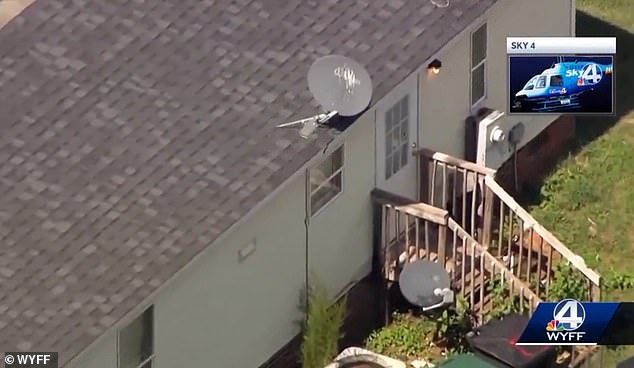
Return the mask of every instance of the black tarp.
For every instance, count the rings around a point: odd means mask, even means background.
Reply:
[[[634,356],[631,357],[619,363],[616,368],[634,368]]]
[[[499,319],[495,319],[485,324],[478,329],[473,337],[469,338],[470,344],[477,354],[483,357],[497,361],[508,367],[517,368],[540,368],[546,366],[556,358],[555,346],[516,346],[515,343],[528,323],[528,317],[517,314],[511,314]]]

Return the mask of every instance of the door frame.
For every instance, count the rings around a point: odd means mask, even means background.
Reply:
[[[420,144],[420,87],[419,72],[411,74],[401,82],[388,93],[382,99],[376,103],[375,116],[375,187],[400,194],[417,201],[420,200],[420,177],[418,160],[414,153],[418,148]],[[385,113],[403,99],[406,95],[409,96],[408,103],[409,122],[408,129],[408,161],[406,165],[402,167],[388,179],[386,179],[386,125]],[[410,165],[413,165],[412,178],[414,182],[412,190],[407,189],[410,193],[399,193],[400,187],[407,188],[402,183],[397,185],[397,189],[390,188],[390,180],[393,182],[408,182],[403,177],[405,172]]]

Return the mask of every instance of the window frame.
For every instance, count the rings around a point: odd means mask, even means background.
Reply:
[[[409,142],[411,137],[410,120],[412,118],[410,112],[410,94],[408,93],[393,104],[390,108],[385,111],[385,133],[384,142],[385,146],[384,165],[384,174],[386,182],[395,175],[402,169],[409,164],[410,159],[408,155],[409,151]],[[393,140],[393,134],[396,130],[398,124],[399,142],[395,150],[390,144],[390,150],[387,149],[388,143],[388,139]],[[388,118],[396,108],[401,109],[399,114],[399,120],[396,126],[392,120],[391,127],[388,124]],[[399,154],[399,161],[398,169],[394,170],[393,160],[395,155]],[[407,105],[406,115],[406,119],[403,120],[402,107],[405,100]],[[406,160],[403,164],[402,157],[402,151],[404,148],[406,152]],[[407,134],[404,140],[401,133],[404,126],[406,128]],[[391,161],[390,166],[390,173],[388,176],[388,161]]]
[[[134,318],[126,324],[117,330],[116,339],[117,347],[116,345],[117,357],[117,368],[121,368],[121,335],[124,330],[137,320],[145,318],[145,313],[151,313],[151,324],[152,322],[150,337],[151,354],[133,368],[142,368],[151,367],[153,362],[155,358],[155,318],[154,305],[150,305]]]
[[[486,21],[484,21],[470,33],[470,73],[469,95],[471,108],[475,107],[482,103],[482,101],[486,99],[487,95],[487,75],[488,43],[488,25]],[[475,66],[474,63],[473,57],[474,45],[474,37],[484,26],[484,57]],[[483,94],[474,102],[473,90],[474,74],[478,68],[482,68],[483,72]]]
[[[340,196],[341,196],[344,191],[344,185],[345,151],[345,145],[342,144],[330,152],[325,158],[309,169],[307,173],[308,177],[307,181],[309,196],[307,205],[308,204],[311,217],[316,217],[326,208]],[[341,151],[341,165],[322,181],[313,189],[312,186],[313,171],[326,162],[333,159],[334,156],[337,151]],[[313,195],[323,188],[334,179],[334,178],[340,174],[340,189],[332,197],[322,204],[315,210],[313,206]]]

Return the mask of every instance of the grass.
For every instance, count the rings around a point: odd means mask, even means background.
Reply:
[[[578,129],[579,149],[567,159],[543,183],[539,203],[531,208],[532,215],[575,252],[584,257],[588,265],[607,277],[612,274],[634,274],[633,262],[634,242],[634,162],[634,0],[577,0],[577,36],[617,36],[617,56],[615,60],[615,72],[617,107],[617,117],[586,117],[578,119]],[[603,367],[613,367],[625,357],[634,355],[634,346],[607,353],[604,357]],[[609,289],[603,299],[634,301],[634,290],[617,291]]]

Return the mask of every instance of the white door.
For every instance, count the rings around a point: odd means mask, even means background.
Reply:
[[[378,188],[418,201],[419,193],[417,178],[417,159],[411,154],[418,146],[418,91],[417,75],[412,75],[393,90],[377,104],[376,117],[376,182]]]

